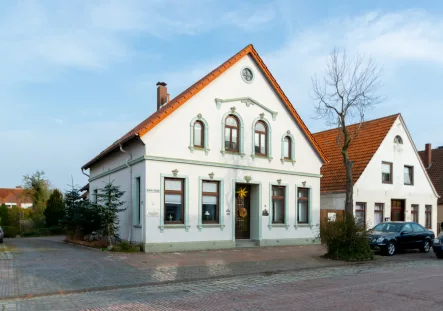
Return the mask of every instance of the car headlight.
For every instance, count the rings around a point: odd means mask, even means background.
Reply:
[[[384,241],[384,237],[381,237],[377,239],[376,242],[379,243],[383,242]]]

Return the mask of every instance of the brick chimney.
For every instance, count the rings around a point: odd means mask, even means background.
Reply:
[[[430,167],[432,163],[432,145],[429,143],[425,145],[425,150],[424,165],[426,169]]]
[[[162,106],[168,102],[168,97],[166,83],[164,82],[159,82],[155,85],[157,85],[157,110],[159,110]]]

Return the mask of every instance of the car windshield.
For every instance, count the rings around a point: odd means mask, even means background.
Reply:
[[[382,223],[380,224],[379,224],[373,228],[373,231],[384,232],[400,232],[403,226],[403,224],[397,223]]]

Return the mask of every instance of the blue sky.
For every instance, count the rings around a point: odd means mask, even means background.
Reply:
[[[156,104],[156,81],[166,81],[172,98],[251,42],[254,46],[313,133],[325,129],[324,121],[314,119],[313,103],[309,95],[311,75],[323,73],[326,57],[334,47],[346,48],[349,54],[360,53],[374,58],[383,69],[381,94],[388,98],[368,114],[367,120],[401,111],[418,149],[423,149],[425,143],[430,142],[435,146],[443,145],[441,126],[443,111],[440,86],[443,76],[443,6],[439,1],[360,1],[299,1],[274,0],[228,1],[205,0],[49,1],[5,1],[0,4],[0,187],[13,187],[22,183],[22,175],[43,169],[54,187],[65,189],[72,176],[76,184],[83,185],[88,181],[80,170],[81,166],[153,112]]]

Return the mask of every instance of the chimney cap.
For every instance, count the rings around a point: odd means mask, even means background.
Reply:
[[[156,86],[165,86],[168,85],[164,82],[157,82]]]

